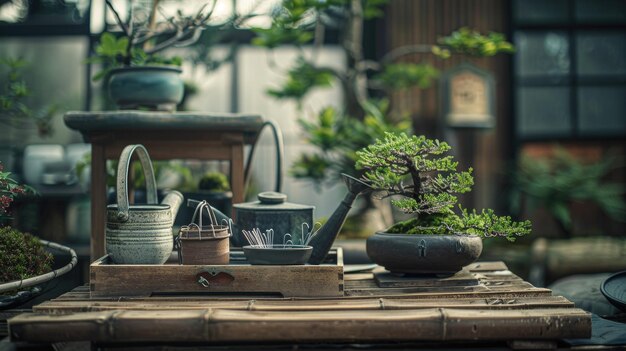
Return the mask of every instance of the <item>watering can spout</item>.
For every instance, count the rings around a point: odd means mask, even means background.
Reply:
[[[180,192],[176,191],[170,191],[165,197],[162,201],[162,205],[169,205],[171,212],[171,225],[173,225],[175,219],[179,209],[184,200],[184,196]]]
[[[362,181],[346,174],[342,174],[343,179],[348,189],[348,193],[327,221],[315,234],[310,240],[309,245],[313,247],[313,251],[308,263],[313,264],[319,264],[323,262],[343,225],[350,209],[355,199],[360,194],[371,189],[369,185]]]

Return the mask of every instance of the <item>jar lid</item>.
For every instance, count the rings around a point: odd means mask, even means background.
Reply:
[[[279,192],[262,192],[257,195],[258,201],[236,204],[232,206],[237,209],[256,210],[269,210],[273,211],[280,210],[313,210],[314,206],[291,203],[287,202],[287,195]]]

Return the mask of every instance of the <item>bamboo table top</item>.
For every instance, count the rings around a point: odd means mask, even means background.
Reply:
[[[553,296],[549,289],[534,287],[509,271],[502,262],[478,262],[465,268],[479,281],[477,285],[414,286],[379,288],[372,273],[345,274],[345,296],[336,298],[283,298],[256,296],[191,296],[111,297],[91,298],[87,286],[77,288],[59,297],[34,307],[32,314],[22,314],[9,321],[11,339],[15,341],[40,342],[88,341],[104,343],[130,343],[141,342],[230,344],[253,343],[316,343],[320,342],[355,343],[432,341],[472,341],[489,342],[500,341],[521,342],[552,343],[558,339],[590,337],[592,317],[562,296]]]

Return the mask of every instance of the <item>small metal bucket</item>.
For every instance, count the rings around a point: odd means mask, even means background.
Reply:
[[[125,147],[120,156],[117,177],[117,204],[107,205],[106,234],[106,250],[115,264],[164,264],[170,256],[173,246],[172,227],[175,216],[183,200],[183,195],[176,191],[169,192],[161,204],[157,203],[156,183],[152,164],[147,151],[144,146],[138,144]],[[128,176],[131,157],[136,151],[141,163],[146,181],[147,204],[129,204],[128,193]]]
[[[177,247],[179,248],[179,263],[186,265],[225,265],[229,263],[229,240],[231,233],[229,226],[223,225],[219,225],[212,208],[206,201],[202,201],[197,206],[194,212],[191,223],[186,226],[182,226],[176,240]],[[202,212],[204,209],[208,212],[211,223],[210,225],[203,226],[202,219]],[[194,223],[198,217],[198,224]]]

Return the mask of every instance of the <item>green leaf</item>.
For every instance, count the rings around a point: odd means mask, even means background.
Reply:
[[[374,78],[382,82],[385,87],[392,89],[405,89],[417,86],[423,89],[427,88],[431,85],[433,80],[439,76],[439,72],[436,68],[429,64],[398,63],[385,66],[383,72]]]
[[[302,58],[299,58],[294,67],[289,70],[287,79],[281,88],[277,89],[268,89],[268,94],[279,99],[292,99],[301,100],[311,89],[319,87],[327,87],[331,85],[334,77],[332,72],[327,69],[320,69],[313,66]]]

